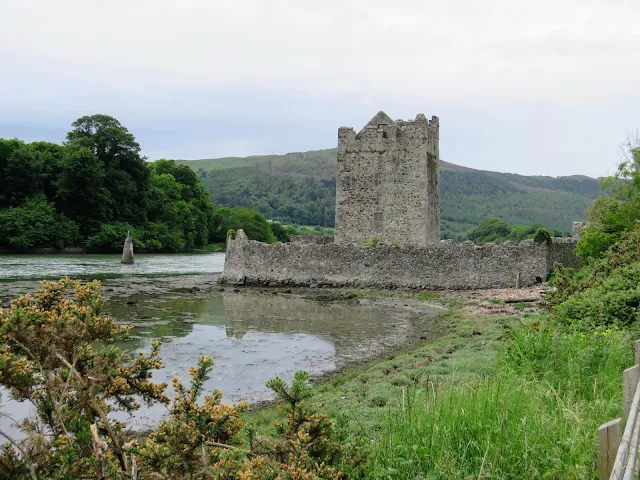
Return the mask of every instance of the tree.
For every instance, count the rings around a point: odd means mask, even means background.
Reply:
[[[11,182],[7,177],[7,166],[9,159],[14,151],[25,146],[24,142],[17,139],[5,140],[7,139],[0,139],[0,208],[9,206],[9,204],[11,193]]]
[[[42,165],[34,149],[27,145],[14,149],[7,159],[3,175],[6,186],[5,193],[5,203],[8,205],[17,206],[23,203],[26,199],[42,192]]]
[[[111,206],[112,212],[111,217],[122,222],[130,222],[136,225],[142,225],[146,219],[148,196],[148,184],[149,170],[143,158],[140,154],[140,147],[135,138],[118,120],[107,115],[97,115],[83,116],[71,124],[75,128],[67,134],[67,145],[89,148],[102,164],[104,171],[104,185],[110,193],[112,200]]]
[[[610,196],[597,198],[587,212],[588,224],[578,245],[578,253],[584,262],[591,262],[604,256],[607,250],[622,238],[624,233],[634,230],[640,219],[640,134],[628,135],[627,139],[621,148],[621,162],[615,175],[604,180],[602,186]]]
[[[510,226],[503,220],[496,218],[488,218],[480,224],[467,232],[467,237],[471,240],[478,244],[490,242],[503,238],[506,238],[509,234],[511,230]]]
[[[243,229],[249,239],[267,243],[273,243],[277,240],[270,228],[269,224],[261,213],[251,209],[242,207],[236,207],[232,209],[226,208],[216,209],[214,216],[214,230],[213,241],[218,242],[225,242],[228,230],[236,230]]]
[[[57,188],[56,183],[62,171],[62,163],[65,152],[64,146],[49,142],[41,141],[28,144],[36,153],[39,159],[41,165],[42,189],[48,200],[53,201],[57,192]]]
[[[56,205],[67,217],[75,219],[80,227],[81,233],[85,236],[99,229],[101,224],[110,220],[112,199],[109,191],[104,187],[105,177],[103,165],[90,148],[69,145],[66,149],[62,164],[62,172],[57,183]]]
[[[63,215],[57,213],[52,203],[48,202],[45,196],[41,194],[27,200],[22,206],[0,210],[0,244],[9,247],[22,249],[38,247],[54,247],[61,248],[78,245],[80,240],[78,226]]]

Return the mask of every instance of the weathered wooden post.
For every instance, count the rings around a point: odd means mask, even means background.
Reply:
[[[598,438],[599,450],[597,462],[598,479],[602,480],[609,479],[613,468],[622,436],[621,422],[622,418],[618,418],[600,426],[598,430]]]
[[[122,256],[121,263],[126,264],[134,264],[133,242],[129,232],[128,231],[127,237],[124,244]]]
[[[640,417],[639,413],[640,401],[640,390],[639,386],[640,376],[640,340],[635,342],[635,366],[625,370],[623,374],[623,416],[602,425],[598,431],[598,439],[599,449],[597,466],[598,470],[598,479],[603,480],[608,479],[625,480],[634,478],[640,467],[638,459],[638,453],[640,445]],[[624,433],[621,429],[624,424]]]

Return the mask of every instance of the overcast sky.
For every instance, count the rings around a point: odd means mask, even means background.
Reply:
[[[394,118],[413,119],[418,112],[440,116],[441,159],[474,168],[530,174],[599,176],[613,173],[619,158],[616,150],[627,132],[640,126],[640,0],[401,0],[290,0],[0,0],[0,136],[61,142],[72,121],[85,114],[104,113],[118,118],[137,138],[148,158],[194,158],[279,153],[336,147],[338,126],[347,125],[359,129],[380,109]]]

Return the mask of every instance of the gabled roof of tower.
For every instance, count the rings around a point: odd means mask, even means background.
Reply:
[[[384,111],[380,111],[365,125],[361,131],[364,130],[368,127],[373,127],[377,128],[381,124],[393,125],[397,125],[395,121],[390,118]]]

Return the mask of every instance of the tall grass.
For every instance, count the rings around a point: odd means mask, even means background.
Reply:
[[[589,333],[559,333],[549,329],[537,331],[524,328],[516,333],[503,352],[495,374],[472,385],[456,387],[453,382],[447,387],[407,391],[400,408],[390,410],[387,421],[372,447],[373,474],[377,478],[596,478],[596,433],[599,425],[620,415],[622,397],[621,372],[632,363],[631,344],[622,332],[600,331]]]

